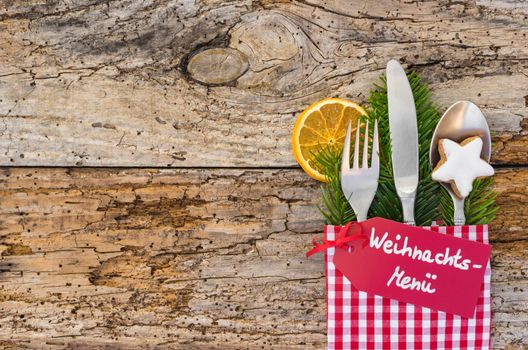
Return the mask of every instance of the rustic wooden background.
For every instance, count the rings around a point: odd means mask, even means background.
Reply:
[[[482,107],[494,132],[493,164],[497,167],[496,184],[501,210],[492,226],[493,256],[493,348],[528,349],[528,159],[528,3],[514,0],[444,1],[354,1],[32,0],[0,0],[0,348],[245,349],[323,349],[325,345],[325,285],[322,256],[304,259],[312,236],[322,231],[322,221],[316,207],[320,197],[318,185],[297,167],[290,150],[290,133],[297,115],[311,102],[333,95],[362,102],[391,57],[422,74],[431,87],[441,111],[458,99],[470,99]]]

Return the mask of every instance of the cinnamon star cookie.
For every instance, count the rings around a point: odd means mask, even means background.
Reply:
[[[432,172],[432,178],[437,181],[450,183],[453,190],[459,198],[464,198],[468,196],[472,189],[473,181],[478,178],[490,176],[494,174],[494,170],[489,163],[480,158],[483,143],[482,139],[477,136],[465,139],[460,144],[448,139],[439,139],[439,153],[441,158],[439,162]]]

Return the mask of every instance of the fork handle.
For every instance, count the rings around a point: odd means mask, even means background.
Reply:
[[[410,225],[414,226],[415,225],[414,214],[414,210],[415,196],[413,195],[414,196],[404,197],[400,197],[403,211],[403,219],[404,223]]]

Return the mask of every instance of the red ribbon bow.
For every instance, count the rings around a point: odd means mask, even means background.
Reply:
[[[343,227],[341,227],[339,231],[336,235],[336,240],[329,240],[323,239],[319,242],[314,238],[312,242],[314,246],[310,251],[306,253],[307,257],[330,248],[335,247],[344,248],[348,248],[349,242],[360,239],[364,239],[368,238],[363,233],[361,224],[356,222],[350,222]]]

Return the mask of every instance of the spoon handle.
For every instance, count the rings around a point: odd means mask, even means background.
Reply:
[[[460,199],[453,195],[452,197],[454,206],[454,225],[458,226],[460,225],[464,225],[465,223],[464,203],[464,199]]]

